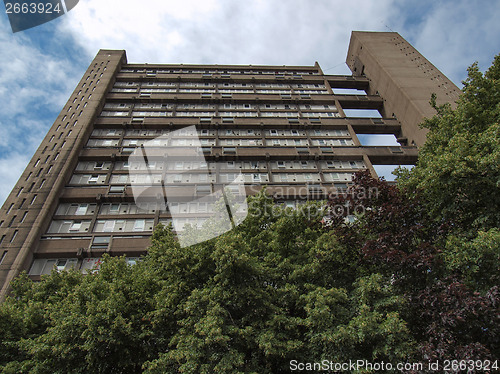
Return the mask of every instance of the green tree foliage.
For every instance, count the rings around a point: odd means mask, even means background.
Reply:
[[[25,276],[16,281],[13,296],[0,306],[2,329],[0,333],[0,364],[5,372],[54,373],[171,373],[288,373],[290,360],[309,362],[325,359],[340,361],[355,359],[395,361],[409,358],[413,347],[408,327],[401,315],[406,301],[396,294],[390,278],[382,274],[363,274],[355,269],[359,255],[340,243],[321,223],[323,215],[319,204],[308,204],[298,211],[276,207],[263,193],[250,200],[248,219],[243,224],[222,236],[187,248],[180,248],[169,228],[159,227],[154,233],[149,253],[138,265],[128,266],[123,259],[107,257],[98,272],[86,276],[75,272],[54,272],[39,283],[33,283]]]
[[[342,246],[347,247],[352,251],[359,251],[359,268],[368,274],[379,274],[391,279],[392,295],[404,300],[406,307],[400,316],[405,322],[416,348],[412,355],[412,361],[487,359],[493,360],[500,355],[500,320],[498,276],[500,251],[497,230],[480,234],[477,239],[465,244],[456,226],[445,220],[436,221],[432,219],[425,202],[418,194],[409,197],[406,190],[401,190],[382,181],[373,179],[367,172],[355,175],[355,183],[346,194],[340,195],[331,201],[332,208],[341,207],[344,212],[352,212],[363,208],[364,214],[351,224],[343,224],[343,216],[335,216],[331,226],[332,232]],[[378,193],[374,199],[364,192],[375,189]]]

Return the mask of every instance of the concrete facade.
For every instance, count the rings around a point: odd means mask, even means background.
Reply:
[[[385,102],[381,112],[384,118],[397,118],[402,126],[399,137],[400,143],[419,146],[425,142],[426,131],[419,128],[418,124],[425,118],[433,117],[436,113],[429,103],[432,93],[437,94],[437,104],[449,103],[453,105],[458,98],[460,91],[456,85],[452,82],[410,44],[396,32],[364,32],[354,31],[351,36],[351,40],[346,61],[354,76],[366,76],[370,81],[368,93],[374,95],[380,95]]]
[[[62,270],[72,267],[86,272],[98,264],[103,253],[126,256],[132,263],[145,253],[154,225],[171,222],[171,213],[136,209],[130,185],[128,157],[134,149],[147,141],[191,125],[197,128],[206,160],[217,165],[208,179],[188,170],[194,167],[187,161],[176,164],[174,170],[165,171],[167,177],[179,182],[179,195],[197,197],[229,182],[236,171],[244,173],[247,194],[255,193],[264,185],[277,202],[293,207],[307,199],[324,199],[330,193],[345,189],[356,170],[367,169],[375,176],[374,164],[413,164],[426,134],[416,124],[425,116],[433,114],[425,104],[437,84],[452,102],[457,93],[444,76],[429,64],[430,74],[410,59],[415,58],[422,64],[424,59],[411,49],[411,58],[401,51],[411,48],[397,33],[365,33],[353,32],[347,61],[353,72],[352,76],[325,75],[317,63],[311,66],[200,65],[129,64],[124,51],[100,50],[88,68],[0,211],[0,297],[5,297],[12,279],[25,269],[34,281],[53,269]],[[392,134],[400,139],[402,146],[365,147],[360,144],[357,134]],[[343,109],[377,109],[383,115],[373,118],[349,118]],[[190,211],[191,206],[180,203],[174,207],[189,222],[199,223]],[[342,94],[342,89],[357,89],[367,92],[358,95]],[[164,165],[155,162],[153,168],[161,169]],[[447,87],[439,85],[442,79]]]

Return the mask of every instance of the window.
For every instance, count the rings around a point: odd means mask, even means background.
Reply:
[[[92,242],[92,248],[107,248],[110,242],[111,237],[110,236],[106,236],[102,237],[103,236],[97,236],[96,238],[95,236]]]
[[[29,272],[30,275],[45,275],[50,274],[53,269],[57,271],[62,271],[67,270],[74,267],[77,263],[77,258],[70,258],[68,259],[34,259],[33,263]]]
[[[207,185],[200,185],[196,187],[196,193],[199,194],[207,194],[211,193],[211,186]]]
[[[119,212],[120,204],[111,204],[109,209],[110,213],[114,214],[118,214]]]
[[[277,164],[278,168],[283,168],[281,169],[285,168],[285,162],[283,161],[277,161]]]
[[[70,226],[69,231],[79,231],[81,229],[82,223],[81,221],[73,221]]]
[[[123,193],[125,190],[125,186],[111,186],[109,190],[109,193],[113,194],[116,193]]]
[[[20,223],[23,223],[25,220],[27,216],[28,212],[26,211],[23,215],[20,221]]]
[[[68,261],[67,259],[59,259],[58,261],[57,259],[55,266],[57,271],[63,271],[65,268]]]
[[[141,258],[131,257],[130,258],[126,258],[126,260],[127,264],[133,266],[131,265],[136,265],[137,263],[140,259]]]
[[[144,231],[145,229],[145,220],[143,219],[138,219],[140,220],[135,220],[134,225],[133,231]]]
[[[17,216],[15,214],[12,219],[8,225],[7,227],[11,227],[15,220]]]
[[[103,232],[113,232],[115,227],[115,220],[106,220],[108,221],[104,221]]]
[[[89,204],[79,204],[78,208],[76,210],[75,215],[85,215],[87,213],[88,205]]]
[[[0,265],[2,264],[8,252],[9,251],[4,250],[0,259]],[[3,240],[3,237],[2,238]]]
[[[94,273],[98,271],[102,262],[103,261],[99,258],[88,258],[83,260],[81,270],[82,268],[82,272],[87,273]]]
[[[91,175],[88,180],[88,184],[93,184],[97,183],[99,176],[100,175]]]

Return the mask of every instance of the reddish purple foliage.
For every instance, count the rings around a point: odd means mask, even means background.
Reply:
[[[395,186],[371,177],[367,170],[355,174],[353,179],[354,185],[343,194],[332,196],[329,202],[332,212],[343,212],[344,214],[333,214],[330,228],[344,245],[359,252],[362,265],[371,272],[380,272],[391,276],[396,286],[409,302],[406,319],[415,339],[419,342],[420,359],[428,360],[461,359],[492,359],[499,356],[500,336],[499,287],[493,287],[484,297],[467,287],[458,274],[448,274],[441,260],[440,253],[447,235],[456,226],[451,222],[436,222],[429,218],[425,204],[416,196],[409,196]],[[354,211],[364,213],[351,225],[344,224],[346,214]]]

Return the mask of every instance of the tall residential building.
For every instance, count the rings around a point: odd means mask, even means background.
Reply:
[[[416,126],[424,117],[434,115],[428,101],[434,91],[440,100],[454,102],[459,91],[451,82],[397,33],[353,32],[347,59],[353,76],[326,75],[317,63],[311,66],[129,64],[124,51],[100,50],[80,81],[1,209],[0,216],[0,297],[5,297],[11,280],[24,269],[35,280],[55,268],[61,270],[73,267],[86,271],[98,264],[103,253],[125,256],[132,262],[145,253],[154,225],[171,221],[173,215],[183,223],[201,224],[204,210],[210,210],[210,202],[200,202],[200,198],[229,183],[241,172],[244,178],[246,192],[251,195],[267,185],[267,192],[283,204],[294,206],[304,200],[326,198],[327,194],[346,188],[354,171],[367,168],[375,176],[374,164],[411,164],[416,161],[418,149],[425,139],[425,132]],[[136,205],[132,191],[130,168],[138,169],[134,178],[158,175],[177,187],[168,211]],[[199,142],[198,151],[211,166],[209,173],[200,171],[205,165],[186,157],[179,157],[173,162],[152,159],[144,165],[132,165],[128,157],[138,148],[157,145],[175,153],[191,141],[182,133],[188,126],[196,126]],[[362,146],[356,134],[394,134],[401,146]],[[348,109],[377,111],[382,115],[351,117],[346,115]]]

